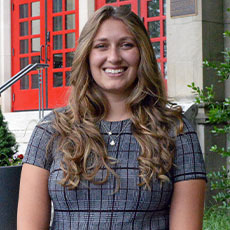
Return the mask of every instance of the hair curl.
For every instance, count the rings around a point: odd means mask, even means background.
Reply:
[[[63,159],[61,165],[64,175],[61,184],[72,189],[77,187],[82,179],[87,180],[96,184],[101,184],[106,182],[110,172],[119,180],[119,177],[110,166],[117,162],[108,156],[106,146],[102,136],[96,123],[106,118],[109,108],[108,102],[99,89],[91,76],[89,64],[89,55],[92,45],[93,40],[100,26],[106,19],[113,18],[122,21],[135,38],[140,54],[140,62],[137,75],[137,79],[132,91],[127,99],[127,108],[131,114],[132,128],[132,132],[140,146],[141,151],[138,158],[139,166],[139,175],[142,181],[138,186],[146,186],[150,189],[150,184],[153,179],[158,178],[163,182],[169,179],[165,176],[172,166],[173,162],[173,154],[175,150],[175,140],[170,134],[170,130],[177,134],[182,130],[183,125],[181,117],[181,108],[177,106],[172,106],[168,101],[165,92],[164,84],[160,74],[154,52],[147,32],[142,22],[138,16],[132,12],[124,8],[120,7],[104,6],[94,13],[92,17],[87,22],[81,33],[73,62],[70,82],[71,86],[71,92],[68,106],[64,112],[55,112],[55,118],[54,127],[59,137],[58,145],[63,154]],[[102,166],[107,169],[107,175],[100,182],[94,178]]]

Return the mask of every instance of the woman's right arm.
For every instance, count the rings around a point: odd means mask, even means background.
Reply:
[[[48,183],[49,171],[45,169],[32,165],[25,163],[22,168],[20,185],[19,200],[18,205],[17,226],[17,230],[48,230],[50,222],[50,209],[51,211],[50,198],[48,192]]]

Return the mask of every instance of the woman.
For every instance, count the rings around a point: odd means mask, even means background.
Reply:
[[[202,218],[206,177],[202,155],[196,134],[187,121],[182,117],[180,107],[171,107],[167,100],[155,56],[148,35],[142,22],[135,14],[123,8],[117,8],[110,6],[105,6],[97,11],[86,24],[81,34],[72,67],[71,84],[72,89],[68,107],[56,111],[47,116],[34,130],[25,155],[21,179],[18,213],[18,230],[48,229],[50,218],[50,199],[54,206],[54,217],[51,229],[100,229],[109,229],[168,230],[197,230],[202,229]]]

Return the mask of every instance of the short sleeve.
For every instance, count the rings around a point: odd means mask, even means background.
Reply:
[[[174,182],[193,179],[202,179],[207,180],[206,177],[206,173],[204,161],[200,145],[197,134],[196,133],[193,128],[185,118],[183,118],[184,124],[184,126],[183,133],[179,134],[176,138],[176,150],[174,158],[174,165],[172,171],[172,178]]]
[[[54,131],[52,127],[52,121],[54,117],[54,113],[51,113],[45,117],[42,121],[40,121],[38,125],[36,125],[35,129],[34,129],[28,144],[25,155],[23,159],[22,163],[26,163],[37,166],[43,168],[49,171],[53,160],[52,158],[52,154],[51,153],[47,155],[47,145],[52,137]]]

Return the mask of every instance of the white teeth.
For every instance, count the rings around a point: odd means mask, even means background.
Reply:
[[[105,69],[106,74],[107,73],[110,73],[115,74],[120,73],[124,71],[124,69]]]

